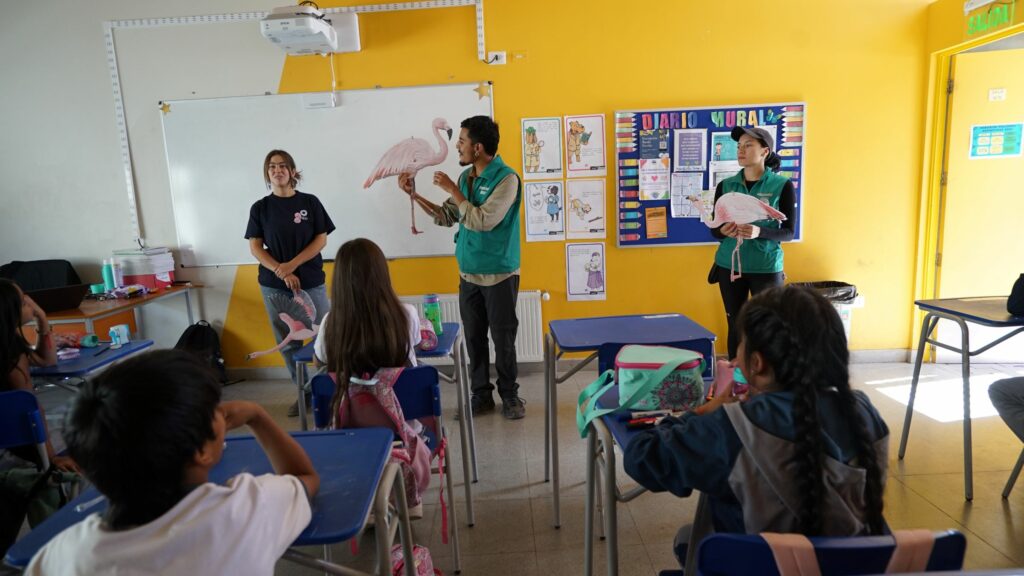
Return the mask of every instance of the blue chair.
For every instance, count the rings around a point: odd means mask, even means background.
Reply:
[[[42,471],[50,467],[46,448],[47,432],[39,407],[37,398],[30,392],[23,390],[16,390],[0,393],[0,449],[5,449],[17,446],[35,444],[39,454]]]
[[[697,558],[697,574],[701,576],[734,576],[752,574],[768,576],[779,576],[772,552],[765,540],[757,535],[727,534],[714,534],[701,541]],[[894,548],[894,539],[890,536],[867,536],[863,537],[821,537],[811,538],[820,567],[822,576],[848,576],[884,573]],[[967,542],[963,534],[954,530],[935,532],[934,546],[925,571],[959,571],[962,567]]]
[[[436,368],[427,364],[415,367],[405,368],[394,385],[394,391],[406,421],[419,420],[423,425],[422,435],[430,448],[432,461],[437,460],[432,472],[444,471],[448,499],[444,504],[449,517],[448,528],[454,562],[455,574],[461,573],[461,560],[450,463],[450,455],[446,452],[441,459],[441,448],[447,446],[447,432],[443,425],[439,374]],[[329,428],[332,418],[330,404],[335,391],[335,381],[329,374],[319,374],[311,380],[314,426],[319,430]]]

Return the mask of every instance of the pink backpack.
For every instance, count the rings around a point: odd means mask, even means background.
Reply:
[[[431,452],[425,442],[406,421],[393,389],[403,368],[384,368],[378,370],[372,377],[358,378],[353,377],[350,381],[347,395],[340,404],[336,428],[384,427],[392,429],[403,445],[392,448],[391,459],[400,463],[409,507],[419,505],[430,481],[430,466]],[[337,379],[336,375],[332,373],[332,378]]]
[[[413,549],[415,572],[416,576],[442,576],[442,572],[438,569],[434,568],[432,562],[432,558],[428,548],[416,544]],[[391,550],[391,563],[393,576],[405,576],[405,561],[401,544],[395,544]]]

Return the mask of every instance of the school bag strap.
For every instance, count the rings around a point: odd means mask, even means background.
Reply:
[[[643,384],[635,388],[629,396],[624,398],[620,396],[619,406],[608,408],[596,408],[597,400],[603,396],[616,383],[613,378],[615,373],[612,369],[606,370],[597,380],[586,387],[579,395],[577,402],[577,425],[581,438],[585,438],[587,428],[591,421],[606,414],[631,407],[636,404],[639,400],[648,396],[673,372],[678,368],[678,363],[669,361],[665,363],[648,377]],[[703,371],[703,359],[701,365]]]

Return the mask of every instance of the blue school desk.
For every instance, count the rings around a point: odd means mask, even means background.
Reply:
[[[545,397],[545,481],[552,479],[554,524],[556,528],[560,527],[560,500],[557,413],[557,385],[565,381],[597,358],[599,348],[607,344],[673,345],[698,351],[709,360],[705,378],[712,375],[715,335],[682,314],[668,312],[668,314],[636,315],[558,320],[550,322],[544,343]],[[556,375],[557,362],[565,352],[576,352],[580,351],[592,352],[588,357],[560,376]]]
[[[57,365],[42,367],[31,367],[30,375],[69,389],[76,392],[75,388],[66,386],[63,381],[72,378],[83,378],[91,373],[152,346],[153,340],[134,340],[116,349],[110,348],[110,342],[104,342],[94,348],[81,348],[81,355],[77,358],[58,361]]]
[[[980,354],[1024,331],[1024,317],[1014,317],[1006,311],[1007,296],[989,297],[958,298],[915,301],[915,305],[926,313],[923,319],[914,367],[911,389],[898,453],[900,461],[904,458],[909,434],[913,409],[925,348],[929,344],[961,354],[962,369],[964,418],[963,423],[965,500],[973,500],[972,445],[970,410],[970,358]],[[991,327],[1016,329],[974,351],[970,350],[968,323]],[[961,328],[961,347],[943,343],[930,337],[940,319],[952,320]]]
[[[380,576],[390,576],[390,548],[395,535],[394,519],[381,525],[381,519],[389,518],[387,510],[389,494],[397,501],[398,526],[406,557],[411,557],[411,531],[403,481],[397,465],[388,463],[393,437],[392,431],[381,428],[367,428],[358,430],[300,433],[292,434],[309,456],[320,477],[320,489],[312,501],[312,520],[292,546],[325,545],[349,540],[357,535],[364,525],[372,506],[377,523],[376,532]],[[3,562],[15,568],[24,568],[35,553],[61,531],[95,512],[102,512],[107,504],[92,487],[42,523],[8,550]],[[222,459],[210,473],[210,481],[220,483],[243,471],[257,475],[272,472],[269,460],[253,436],[228,437]],[[307,566],[340,574],[362,574],[331,563],[290,548],[284,558]]]
[[[423,363],[431,363],[430,359],[452,358],[453,366],[451,375],[446,374],[439,367],[438,374],[442,380],[456,385],[461,450],[468,525],[472,527],[475,523],[470,476],[470,468],[472,468],[472,483],[478,482],[475,442],[475,434],[471,411],[466,409],[469,404],[469,390],[466,360],[465,344],[460,325],[454,322],[442,323],[443,332],[438,338],[438,345],[434,350],[426,351],[416,350],[416,358]],[[308,423],[304,398],[304,385],[307,380],[307,366],[313,362],[315,341],[311,341],[293,354],[293,358],[296,363],[295,368],[300,425],[302,430],[307,430]]]
[[[584,576],[591,576],[593,572],[593,531],[595,510],[601,510],[603,522],[599,523],[601,538],[606,539],[607,573],[611,576],[618,575],[617,502],[626,503],[647,492],[646,488],[639,486],[625,493],[620,492],[617,486],[615,444],[624,451],[638,431],[627,428],[627,412],[607,414],[593,420],[587,428],[586,483],[584,530]],[[597,402],[597,406],[602,408],[619,406],[619,387],[611,387]],[[704,496],[700,493],[694,524],[708,521],[707,505]],[[694,529],[697,542],[691,541],[691,549],[695,550],[703,531]],[[686,519],[680,519],[680,526],[686,523]],[[705,378],[706,386],[711,382]],[[601,474],[598,478],[598,467]]]

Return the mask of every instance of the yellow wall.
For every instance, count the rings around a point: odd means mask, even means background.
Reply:
[[[494,80],[495,118],[504,129],[501,152],[510,165],[522,167],[518,126],[521,117],[601,112],[610,119],[613,110],[674,106],[700,106],[800,100],[808,102],[802,243],[786,245],[786,268],[790,281],[836,279],[857,284],[868,304],[854,313],[851,344],[854,349],[907,348],[910,340],[925,91],[927,78],[928,0],[865,0],[855,4],[799,0],[726,0],[715,2],[489,0],[485,10],[487,49],[526,54],[505,67],[489,67],[475,59],[475,15],[472,8],[360,15],[363,52],[334,57],[341,89]],[[618,250],[609,233],[607,257],[608,301],[568,303],[565,299],[564,246],[560,243],[523,243],[522,288],[549,290],[553,299],[544,305],[544,319],[662,311],[681,311],[721,336],[719,350],[724,349],[725,319],[717,288],[705,282],[714,247],[691,247]],[[224,346],[229,367],[242,365],[244,352],[273,345],[256,283],[256,267],[239,267],[225,326]],[[397,290],[404,294],[457,291],[457,272],[453,258],[393,261],[392,270]],[[280,92],[323,91],[331,85],[326,59],[288,58],[282,75]],[[609,177],[608,212],[613,214],[614,185]],[[280,364],[278,356],[267,356],[260,365]]]
[[[1024,212],[1024,195],[1020,194],[1020,182],[1024,180],[1024,157],[969,159],[971,126],[982,124],[1024,123],[1024,49],[963,54],[956,56],[954,73],[955,87],[951,114],[948,171],[949,176],[945,199],[939,293],[943,297],[982,296],[1007,293],[1019,273],[1017,264],[1024,260],[1024,243],[1020,242],[1019,215]],[[991,88],[1006,88],[1006,100],[989,102]]]

